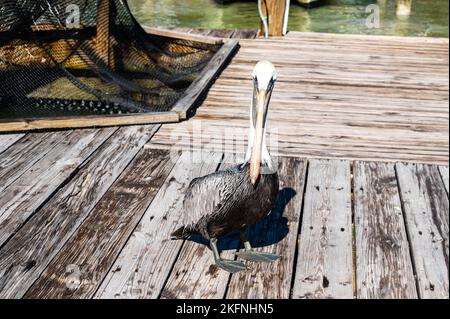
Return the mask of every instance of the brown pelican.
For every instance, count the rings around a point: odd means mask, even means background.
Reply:
[[[274,65],[267,61],[260,61],[255,67],[253,72],[254,90],[250,114],[250,125],[248,149],[245,162],[233,168],[216,172],[193,180],[190,184],[186,192],[183,205],[184,213],[183,226],[171,235],[176,238],[186,238],[194,234],[199,234],[209,240],[216,264],[221,268],[232,273],[246,269],[245,265],[238,261],[221,259],[216,243],[218,238],[239,229],[245,249],[237,254],[241,258],[247,260],[267,262],[278,260],[278,255],[254,251],[245,235],[245,229],[247,225],[254,224],[269,214],[275,202],[279,189],[279,182],[277,172],[266,145],[267,114],[270,100],[277,74]]]

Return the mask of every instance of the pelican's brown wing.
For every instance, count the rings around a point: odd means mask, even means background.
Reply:
[[[200,222],[226,213],[230,207],[232,207],[237,199],[243,197],[235,195],[239,194],[242,195],[242,187],[247,180],[248,183],[248,173],[237,168],[227,170],[219,171],[193,180],[190,184],[186,191],[183,206],[184,213],[183,218],[183,227],[173,234],[175,237],[185,237],[195,232],[196,227]]]

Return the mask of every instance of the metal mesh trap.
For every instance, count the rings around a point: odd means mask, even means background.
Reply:
[[[223,42],[206,38],[184,37],[155,32],[150,34],[135,20],[125,0],[0,0],[0,131],[22,130],[57,127],[78,127],[172,121],[178,118],[173,113],[187,108],[203,90],[237,45],[229,45],[224,53]],[[213,72],[208,72],[208,68],[214,68]]]

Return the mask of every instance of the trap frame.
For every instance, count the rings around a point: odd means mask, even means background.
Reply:
[[[0,114],[0,132],[142,124],[177,122],[186,118],[199,102],[222,69],[238,48],[238,40],[208,37],[152,28],[141,27],[131,13],[126,1],[116,0],[15,0],[0,0]],[[80,9],[78,27],[67,27],[67,22],[73,12],[66,8],[74,5]]]

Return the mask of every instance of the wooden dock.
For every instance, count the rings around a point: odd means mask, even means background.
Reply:
[[[177,125],[151,125],[0,135],[0,298],[449,298],[449,272],[448,63],[448,39],[430,39],[291,33],[286,38],[268,40],[242,39],[239,53],[219,78],[192,119]],[[263,58],[272,60],[278,68],[280,80],[275,89],[270,114],[270,125],[278,137],[277,151],[280,176],[280,195],[273,211],[267,218],[250,229],[249,236],[258,249],[279,254],[283,257],[274,264],[248,263],[250,270],[231,275],[212,265],[212,254],[200,239],[172,241],[169,235],[179,224],[184,191],[191,179],[230,165],[246,142],[233,137],[233,143],[225,143],[226,132],[246,133],[251,90],[250,71],[254,62]],[[225,257],[233,259],[240,246],[239,237],[232,234],[219,243]],[[215,35],[226,37],[254,37],[255,33],[224,30]],[[192,150],[203,148],[201,161],[193,162]],[[200,144],[189,142],[196,138],[195,132],[200,132]],[[211,30],[199,30],[212,35]]]
[[[393,161],[410,161],[426,163],[448,164],[449,137],[448,123],[449,119],[448,101],[449,74],[448,39],[430,39],[343,35],[290,32],[286,38],[247,40],[240,40],[241,48],[232,63],[215,83],[193,120],[181,124],[165,125],[152,140],[152,148],[176,144],[180,147],[191,148],[194,134],[203,141],[202,146],[222,150],[231,147],[233,151],[245,152],[247,140],[238,138],[247,135],[249,109],[252,93],[251,72],[256,60],[270,59],[278,69],[279,79],[275,87],[269,112],[269,132],[277,135],[278,144],[275,152],[282,156]]]

